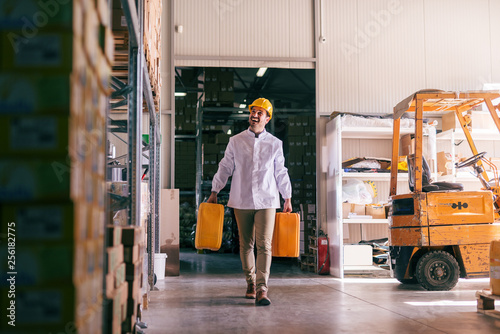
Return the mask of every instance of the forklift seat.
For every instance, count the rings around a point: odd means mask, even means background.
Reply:
[[[463,191],[463,185],[459,183],[443,182],[430,182],[431,176],[429,165],[428,165],[426,160],[422,155],[422,192],[450,191]],[[408,155],[408,178],[410,191],[414,192],[415,186],[415,181],[413,178],[413,171],[415,167],[415,158],[414,154],[410,154],[412,155]]]

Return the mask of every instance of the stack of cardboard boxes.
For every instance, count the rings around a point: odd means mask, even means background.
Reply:
[[[143,254],[145,250],[145,238],[144,227],[140,226],[124,226],[108,225],[108,237],[106,253],[106,263],[107,267],[106,280],[106,298],[103,303],[108,316],[104,327],[106,332],[113,333],[129,333],[133,332],[137,319],[139,306],[142,302],[143,274]]]
[[[205,68],[204,79],[204,107],[233,107],[234,97],[234,71],[223,68]]]
[[[292,116],[288,118],[288,131],[289,153],[287,164],[290,177],[292,181],[292,203],[295,207],[301,204],[312,204],[316,203],[316,135],[315,120],[314,116]]]
[[[196,146],[195,141],[176,141],[175,144],[176,159],[175,160],[175,188],[182,189],[191,188],[195,188],[196,174]]]
[[[0,303],[4,310],[15,301],[15,328],[27,332],[54,332],[77,331],[81,333],[101,332],[102,314],[105,203],[105,153],[106,109],[108,104],[110,67],[113,60],[113,39],[110,31],[107,1],[43,1],[29,0],[21,2],[10,1],[10,6],[0,6],[0,130],[2,138],[0,165],[0,197],[1,233],[12,237],[13,262],[8,262],[6,256],[1,259],[0,265],[4,273],[11,272],[15,280],[15,298],[10,298],[5,288],[1,288]],[[5,321],[1,321],[0,331],[14,329]],[[2,253],[7,254],[7,243],[2,243]]]
[[[186,97],[176,97],[175,102],[175,130],[176,134],[190,134],[194,135],[196,130],[196,120],[197,98],[197,93],[187,93]]]
[[[151,84],[156,106],[159,107],[161,88],[160,64],[161,60],[161,24],[162,0],[144,0],[144,29],[143,42],[146,64],[151,82]],[[112,0],[112,32],[115,39],[118,60],[128,63],[127,57],[130,37],[128,31],[128,23],[120,0]],[[155,112],[159,112],[158,108]],[[106,5],[109,2],[105,1]]]
[[[218,133],[213,136],[204,136],[203,153],[203,180],[211,181],[218,169],[218,165],[220,161],[224,156],[225,150],[229,141],[230,136],[223,133]]]
[[[107,268],[106,277],[106,298],[104,301],[104,306],[107,313],[107,321],[104,328],[107,333],[121,333],[122,329],[122,324],[126,317],[127,312],[128,282],[125,281],[126,267],[124,260],[124,247],[122,243],[122,227],[110,225],[107,229],[108,235],[106,254],[106,264]]]
[[[125,267],[125,280],[128,287],[128,291],[126,303],[126,316],[125,320],[122,324],[122,332],[127,333],[134,332],[136,321],[138,314],[138,307],[142,302],[142,292],[144,285],[145,279],[143,279],[143,255],[145,251],[145,235],[143,226],[130,226],[128,227],[123,227],[122,232],[123,256]]]
[[[162,0],[144,0],[144,49],[147,66],[150,77],[152,89],[156,102],[157,109],[160,105],[161,89],[161,78],[160,74],[161,66],[161,55],[162,51],[161,46],[161,24],[162,4]],[[159,112],[158,108],[155,112]]]

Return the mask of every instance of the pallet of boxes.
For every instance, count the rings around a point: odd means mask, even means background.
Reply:
[[[158,113],[161,93],[161,77],[160,73],[161,65],[161,24],[162,0],[144,0],[143,6],[144,14],[144,23],[143,46],[145,62],[149,75],[153,96]],[[130,37],[128,30],[128,25],[122,5],[121,0],[109,0],[112,4],[112,20],[111,25],[115,43],[115,68],[112,70],[116,77],[122,78],[128,76],[128,70],[124,69],[128,64],[128,57]]]
[[[110,68],[113,57],[113,39],[110,33],[107,7],[103,1],[9,1],[7,6],[0,6],[0,178],[0,233],[7,238],[0,245],[0,252],[12,257],[2,256],[0,263],[2,273],[10,273],[10,285],[0,285],[0,303],[4,320],[0,321],[0,332],[18,331],[28,333],[98,333],[102,331],[103,273],[105,218],[105,154],[106,110],[108,101]]]
[[[108,225],[108,246],[106,250],[106,261],[108,269],[106,276],[106,298],[104,304],[109,320],[106,324],[106,331],[110,333],[129,333],[133,332],[137,321],[138,315],[142,301],[143,273],[143,254],[145,246],[144,240],[145,236],[143,227],[137,226],[120,226]]]
[[[142,181],[141,186],[140,220],[137,226],[129,226],[127,209],[113,210],[116,206],[112,199],[118,196],[125,198],[128,194],[129,187],[127,182],[117,181],[108,183],[108,192],[116,196],[111,198],[110,212],[111,216],[109,219],[112,224],[107,225],[106,264],[106,290],[105,309],[107,313],[105,326],[110,333],[126,333],[133,332],[143,304],[143,296],[147,294],[147,266],[145,262],[146,238],[145,228],[149,210],[149,200],[148,183]]]

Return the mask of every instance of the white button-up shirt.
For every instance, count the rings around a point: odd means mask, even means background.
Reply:
[[[280,208],[279,193],[285,199],[291,198],[292,190],[290,179],[287,170],[284,164],[285,160],[283,154],[282,141],[264,130],[257,138],[249,129],[230,138],[223,158],[219,164],[218,170],[212,181],[212,191],[218,193],[226,185],[228,178],[232,175],[231,189],[227,206],[238,209],[257,209]]]

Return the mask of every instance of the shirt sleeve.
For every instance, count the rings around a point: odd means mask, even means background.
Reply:
[[[284,199],[288,199],[292,197],[292,189],[290,179],[288,174],[288,170],[285,166],[285,160],[282,147],[282,142],[280,141],[279,143],[275,160],[275,178],[277,183],[278,189],[280,193]]]
[[[225,151],[224,156],[219,163],[217,172],[214,176],[212,182],[212,187],[211,191],[218,193],[224,188],[229,178],[233,174],[235,166],[234,159],[234,145],[231,137]]]

